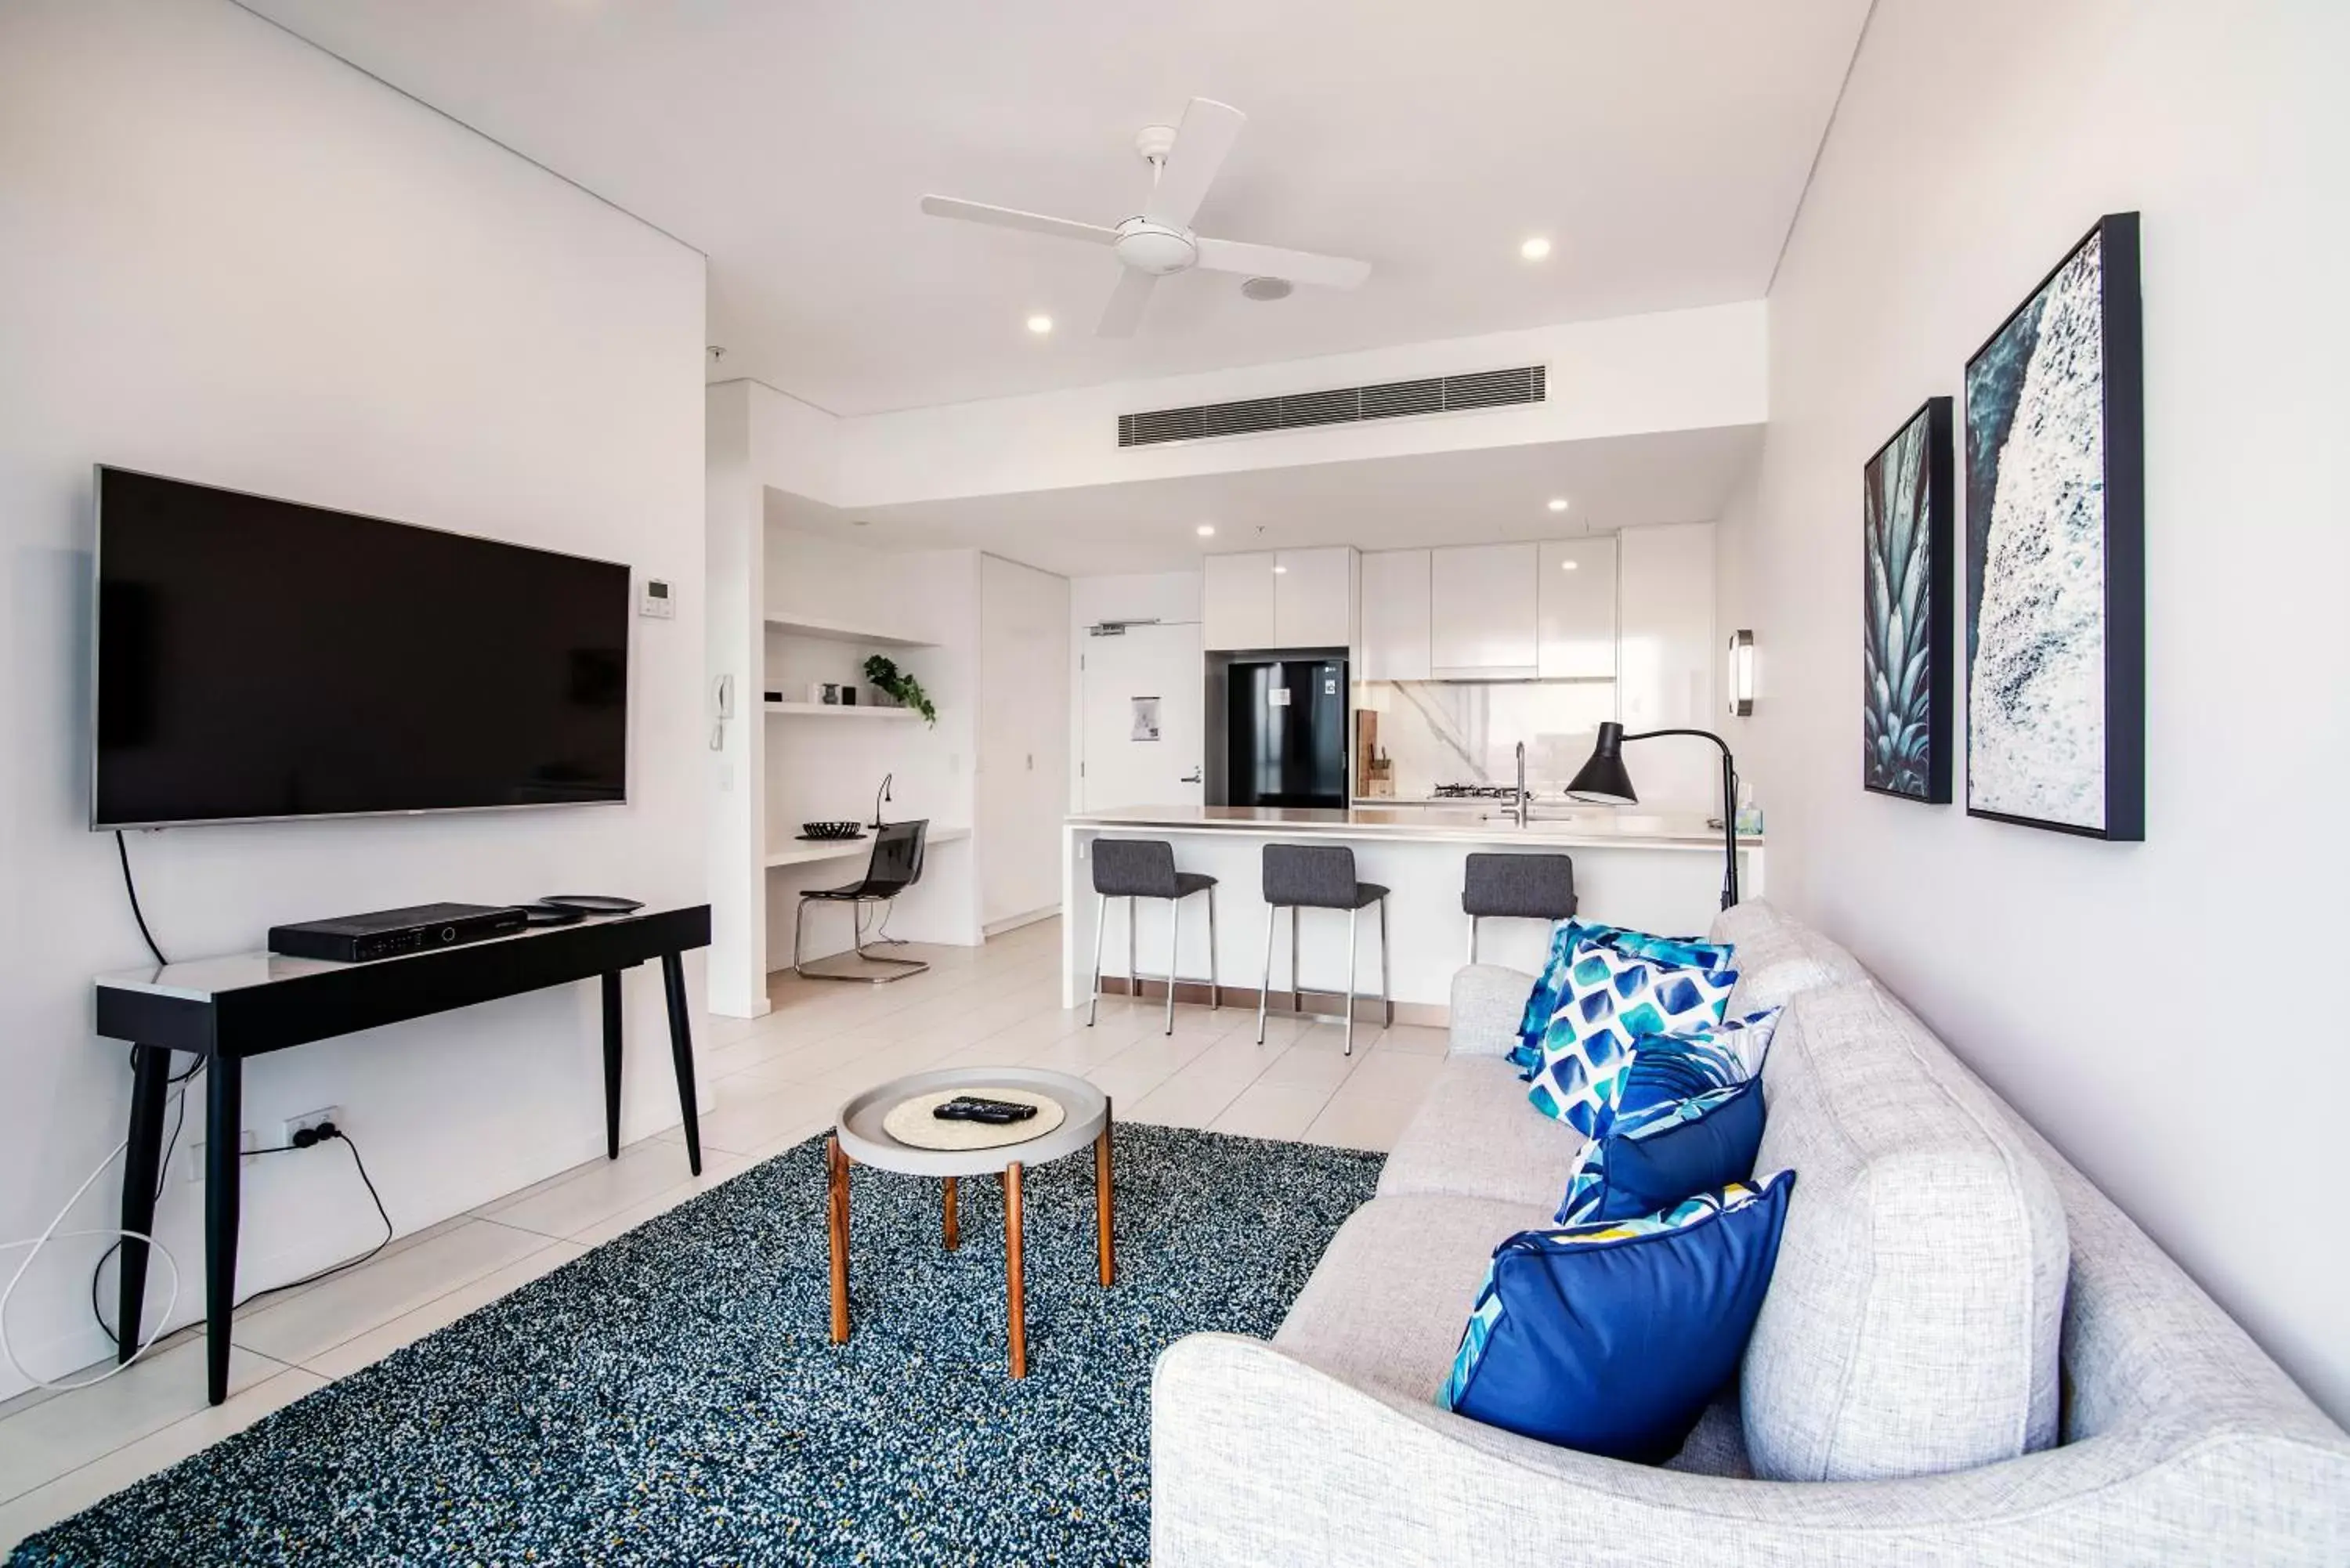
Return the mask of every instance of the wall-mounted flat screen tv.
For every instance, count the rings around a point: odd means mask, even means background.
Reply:
[[[97,828],[622,802],[626,798],[630,576],[627,566],[101,466],[98,472],[95,713],[90,822]]]

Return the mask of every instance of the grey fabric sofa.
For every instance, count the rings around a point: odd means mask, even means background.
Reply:
[[[2030,1563],[2350,1563],[2350,1442],[2176,1265],[1835,944],[1758,901],[1724,914],[1713,935],[1739,944],[1737,1011],[1788,1006],[1763,1076],[1771,1114],[1759,1170],[1799,1170],[1776,1272],[1740,1378],[1668,1467],[1649,1469],[1561,1449],[1451,1416],[1433,1405],[1492,1248],[1511,1231],[1549,1223],[1576,1151],[1574,1134],[1534,1111],[1505,1060],[1533,977],[1487,966],[1461,971],[1447,1065],[1388,1162],[1376,1197],[1344,1225],[1274,1340],[1194,1334],[1160,1355],[1152,1391],[1153,1562],[1158,1564]]]

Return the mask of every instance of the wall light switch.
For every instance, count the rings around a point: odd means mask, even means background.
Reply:
[[[671,585],[667,580],[648,578],[644,583],[640,593],[639,609],[640,617],[673,619],[675,605]]]

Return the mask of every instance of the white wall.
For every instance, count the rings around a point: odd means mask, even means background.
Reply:
[[[2350,705],[2341,695],[2341,586],[2350,576],[2336,456],[2350,419],[2345,148],[2350,148],[2350,7],[2322,3],[2220,7],[2189,0],[1990,0],[1970,6],[1880,0],[1771,297],[1771,425],[1756,493],[1726,521],[1724,613],[1756,628],[1762,674],[1750,764],[1768,815],[1774,893],[1845,940],[2240,1318],[2338,1419],[2350,1415],[2350,1260],[2324,1213],[2338,1181],[2350,1063],[2336,992],[2350,922],[2340,783],[2350,762]],[[1928,394],[1960,394],[1963,360],[2103,212],[2143,212],[2147,512],[2147,842],[2111,846],[1863,794],[1859,774],[1860,465]]]
[[[983,922],[992,931],[1057,910],[1061,898],[1060,827],[1070,803],[1066,793],[1073,694],[1067,635],[1071,583],[1058,576],[987,555],[981,561],[980,722],[977,734],[976,836]]]
[[[775,612],[871,626],[928,640],[932,646],[885,651],[933,698],[938,723],[792,715],[764,718],[765,845],[782,848],[807,820],[870,819],[884,775],[894,775],[887,820],[927,818],[933,831],[972,828],[980,680],[980,556],[971,551],[885,552],[768,523],[764,525],[765,604]],[[889,923],[891,937],[972,946],[981,939],[974,844],[967,838],[930,846],[921,882],[899,898]],[[865,647],[769,630],[754,696],[770,681],[793,700],[804,700],[807,680],[861,681]],[[864,863],[849,858],[764,872],[766,969],[789,967],[800,888],[853,882]],[[848,918],[839,908],[811,908],[805,956],[824,957],[850,946]]]
[[[91,464],[100,461],[629,563],[679,586],[677,618],[634,623],[631,803],[619,808],[174,830],[131,839],[150,919],[168,953],[194,956],[256,948],[270,923],[439,898],[504,900],[585,887],[680,904],[703,896],[701,710],[703,283],[699,255],[222,0],[12,0],[0,19],[0,529],[7,571],[0,752],[0,1237],[34,1233],[124,1131],[129,1082],[122,1047],[91,1036],[88,974],[143,961],[108,839],[85,831]],[[602,1150],[596,996],[582,985],[266,1057],[246,1072],[247,1127],[338,1104],[400,1231],[414,1231]],[[331,1152],[269,1157],[246,1177],[241,1281],[248,1290],[342,1258],[371,1241],[377,1219]],[[87,1305],[91,1244],[47,1253],[11,1307],[10,1335],[37,1370],[64,1371],[103,1353]],[[633,1054],[625,1137],[674,1122],[655,977],[629,980]],[[201,1271],[200,1188],[172,1176],[158,1224],[183,1267]],[[107,1179],[75,1218],[107,1224],[118,1188]],[[180,1296],[183,1322],[202,1302],[199,1271]]]

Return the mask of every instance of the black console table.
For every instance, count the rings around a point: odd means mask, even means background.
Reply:
[[[689,1165],[697,1177],[702,1169],[690,1025],[681,955],[711,941],[710,909],[702,905],[607,917],[366,963],[340,963],[255,953],[103,974],[96,979],[96,1033],[133,1044],[134,1076],[120,1212],[124,1230],[148,1234],[153,1220],[172,1050],[206,1057],[205,1242],[209,1397],[216,1405],[226,1397],[234,1300],[241,1176],[242,1066],[252,1056],[572,981],[600,977],[608,1158],[618,1158],[623,1029],[621,973],[651,959],[660,962]],[[123,1360],[138,1347],[149,1244],[126,1237],[121,1248],[118,1335]]]

